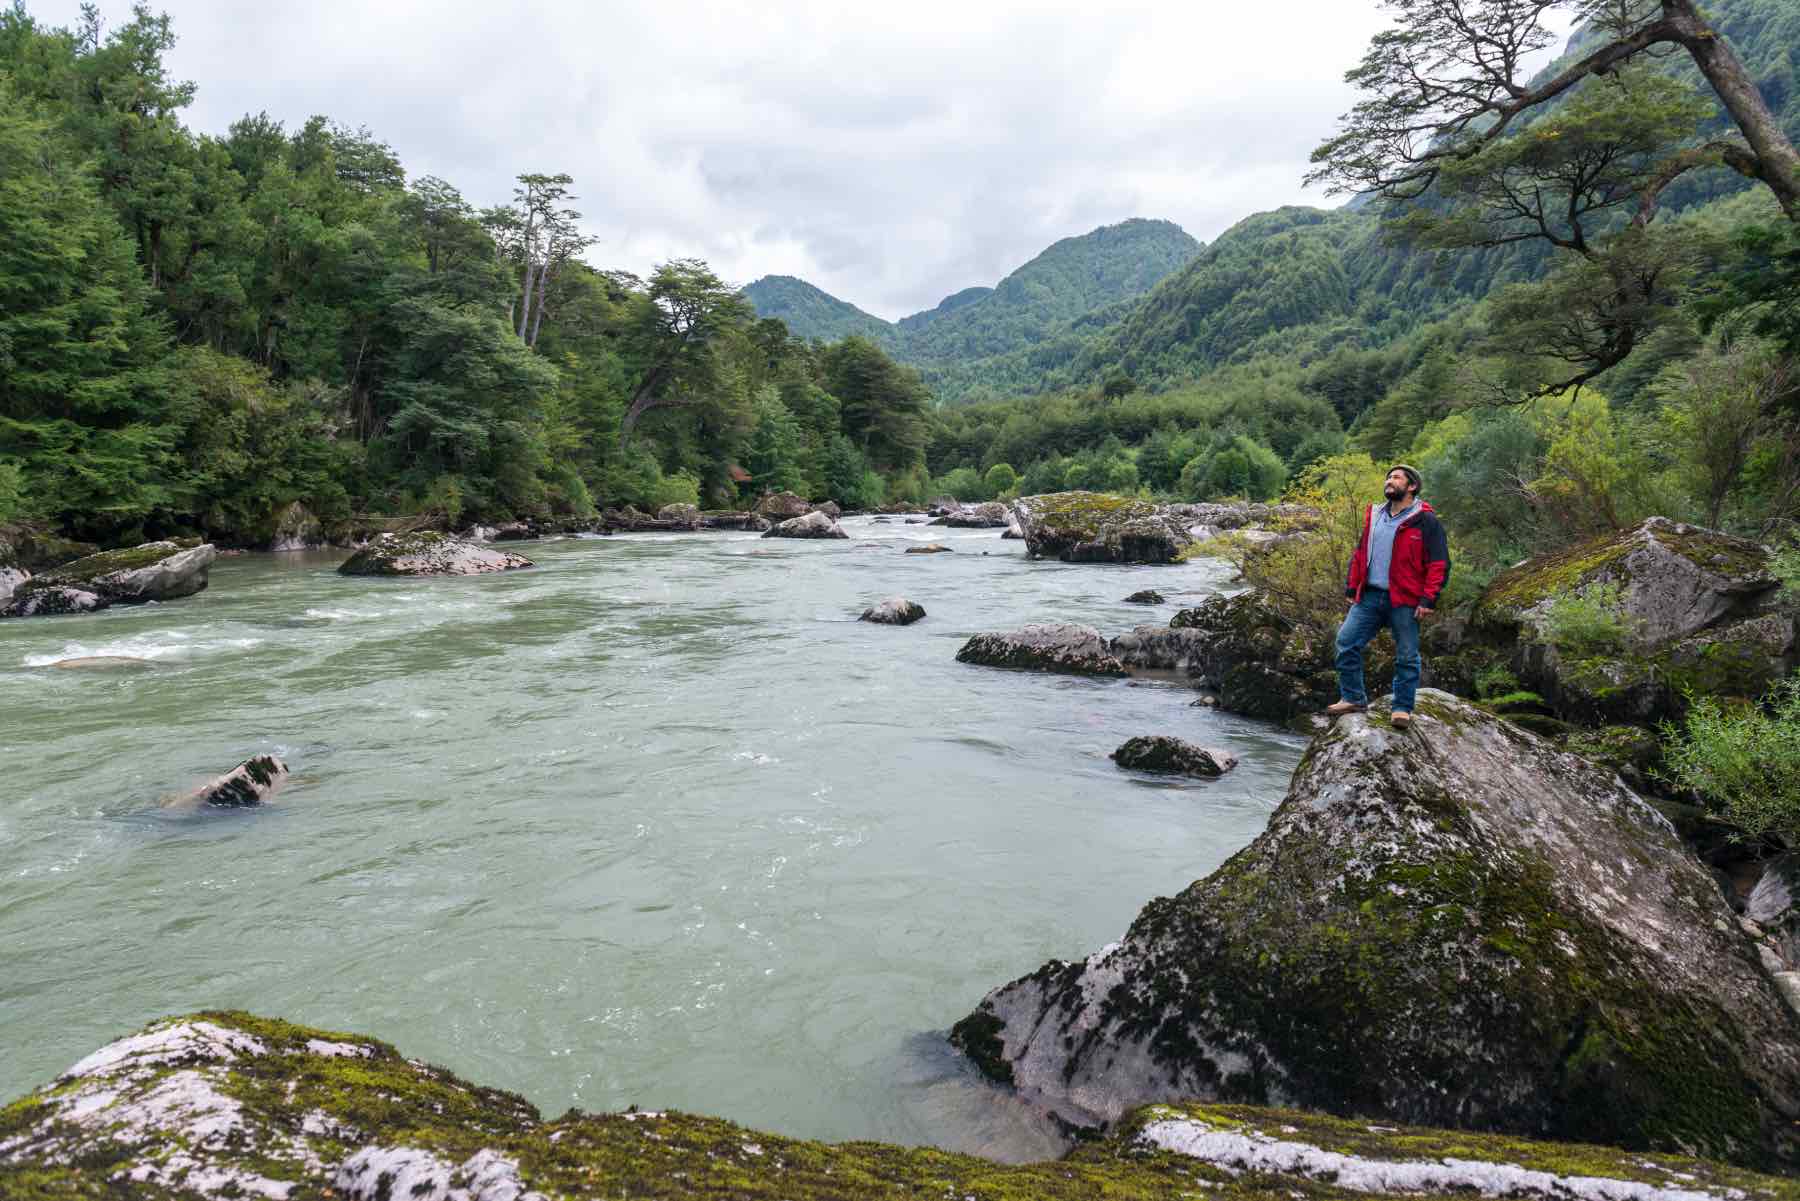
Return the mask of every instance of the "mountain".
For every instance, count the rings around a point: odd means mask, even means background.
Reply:
[[[872,339],[904,363],[919,367],[941,400],[965,399],[964,363],[1028,350],[1058,335],[1067,326],[1105,312],[1109,321],[1201,252],[1203,246],[1171,221],[1133,219],[1056,242],[992,287],[970,287],[950,295],[934,307],[889,324],[795,277],[767,276],[742,290],[761,316],[781,318],[796,336],[832,340],[855,334]]]
[[[898,335],[893,325],[827,293],[808,282],[792,276],[772,275],[756,280],[741,291],[761,317],[781,319],[795,337],[833,341],[854,335],[870,338],[891,351],[897,343]]]

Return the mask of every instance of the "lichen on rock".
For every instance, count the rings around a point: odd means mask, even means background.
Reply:
[[[210,567],[218,555],[215,546],[191,541],[164,540],[126,549],[92,554],[18,582],[0,616],[32,616],[94,611],[115,604],[138,604],[176,599],[196,594],[207,587]]]
[[[522,555],[436,531],[385,534],[371,541],[338,568],[340,574],[355,576],[403,576],[415,577],[475,575],[531,567],[533,562]]]
[[[782,1201],[853,1201],[928,1197],[1006,1201],[1149,1201],[1198,1194],[1224,1201],[1260,1201],[1283,1194],[1324,1201],[1374,1195],[1467,1196],[1489,1181],[1532,1201],[1796,1201],[1800,1186],[1700,1160],[1329,1119],[1286,1111],[1186,1104],[1153,1107],[1130,1116],[1114,1136],[1082,1142],[1059,1160],[1013,1166],[933,1149],[868,1142],[829,1144],[749,1130],[726,1121],[672,1112],[571,1113],[549,1122],[524,1100],[405,1057],[383,1042],[230,1011],[164,1020],[90,1055],[50,1084],[0,1110],[0,1196],[46,1201],[109,1196],[169,1201],[240,1197],[288,1201],[538,1201],[549,1198]]]
[[[1147,501],[1082,490],[1020,498],[1011,503],[1013,518],[1022,533],[1029,558],[1057,558],[1070,563],[1172,563],[1192,541],[1186,521]]]
[[[1112,1121],[1143,1102],[1194,1097],[1711,1154],[1757,1164],[1800,1162],[1800,1029],[1712,883],[1657,813],[1608,773],[1445,693],[1422,690],[1411,732],[1391,731],[1379,713],[1344,717],[1311,745],[1267,830],[1249,847],[1176,897],[1151,901],[1120,942],[1079,962],[1054,961],[983,999],[979,1028],[961,1023],[953,1039],[1072,1121]]]

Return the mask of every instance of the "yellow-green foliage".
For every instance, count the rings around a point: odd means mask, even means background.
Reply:
[[[1317,460],[1297,477],[1284,499],[1317,512],[1318,518],[1290,519],[1291,531],[1306,535],[1266,547],[1231,536],[1218,540],[1220,553],[1233,560],[1245,577],[1284,618],[1326,639],[1333,635],[1344,614],[1347,562],[1360,537],[1363,516],[1368,506],[1381,500],[1385,470],[1366,454],[1348,453]]]
[[[1791,845],[1800,843],[1800,674],[1784,679],[1764,699],[1763,706],[1728,706],[1711,697],[1696,698],[1682,725],[1664,726],[1666,777],[1678,787],[1699,794],[1708,805],[1750,836],[1776,833]]]

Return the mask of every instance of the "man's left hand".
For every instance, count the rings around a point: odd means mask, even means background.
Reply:
[[[1421,604],[1415,607],[1415,615],[1418,620],[1432,616],[1434,610],[1432,606]]]

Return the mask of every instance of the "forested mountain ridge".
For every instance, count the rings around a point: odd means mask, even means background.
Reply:
[[[849,336],[867,337],[922,372],[941,400],[954,403],[980,381],[980,372],[965,370],[972,361],[1018,352],[1026,354],[1062,333],[1069,324],[1103,313],[1109,322],[1124,311],[1120,306],[1142,296],[1201,252],[1201,245],[1173,222],[1135,218],[1056,242],[990,288],[972,287],[947,296],[938,306],[887,324],[801,280],[783,276],[764,277],[743,289],[760,316],[782,319],[796,336],[829,340]]]

